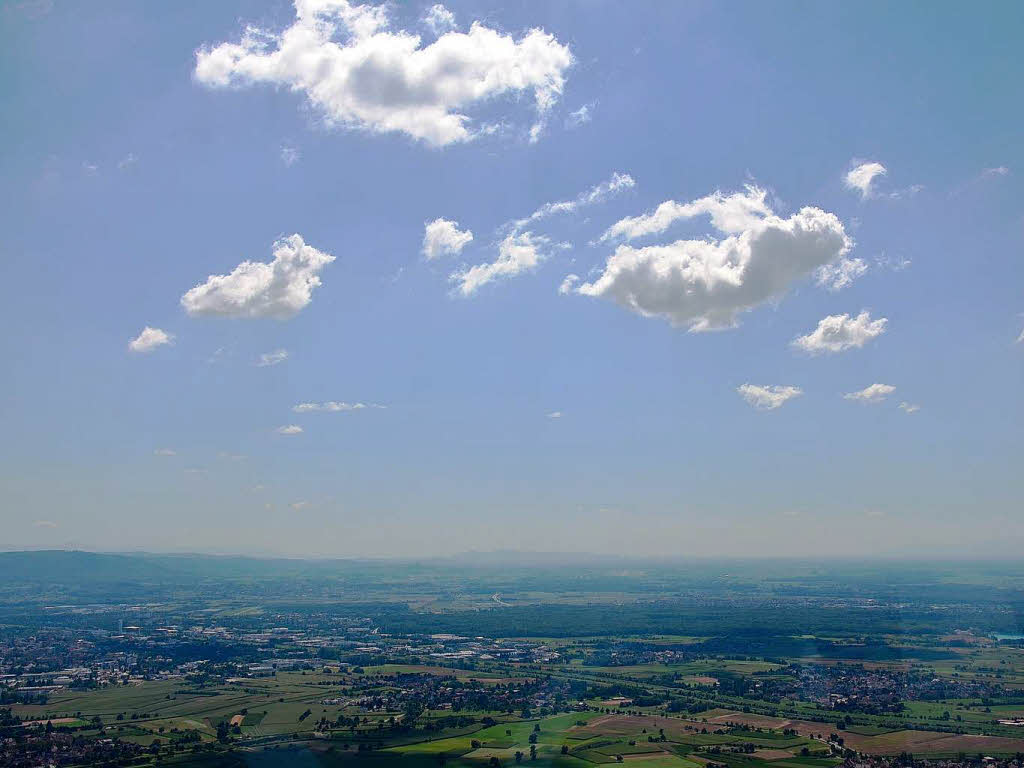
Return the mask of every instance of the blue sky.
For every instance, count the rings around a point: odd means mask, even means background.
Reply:
[[[1016,554],[1024,540],[1020,522],[1024,296],[1021,106],[1023,6],[1004,2],[971,9],[955,4],[481,3],[350,5],[340,0],[163,4],[5,2],[0,23],[0,189],[3,376],[0,380],[0,546],[330,555],[426,555],[493,548],[667,554]],[[445,247],[424,255],[425,225],[441,218]],[[269,267],[235,268],[276,258],[285,269],[265,285]],[[645,217],[668,201],[673,214],[659,224]]]

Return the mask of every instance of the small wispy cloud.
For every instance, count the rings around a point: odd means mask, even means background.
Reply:
[[[893,190],[883,196],[896,200],[910,198],[914,197],[926,188],[923,184],[914,184],[905,188]]]
[[[817,270],[815,274],[818,286],[822,287],[831,292],[837,292],[847,287],[868,271],[868,265],[862,258],[851,258],[843,257],[839,261],[824,265]]]
[[[542,115],[537,121],[532,124],[527,134],[528,142],[530,145],[537,143],[544,133],[548,124],[547,115]]]
[[[302,427],[298,425],[285,425],[277,428],[276,431],[278,434],[290,436],[300,434],[304,431]]]
[[[925,189],[923,184],[914,184],[906,187],[884,192],[878,192],[876,188],[876,181],[888,174],[888,170],[882,163],[870,161],[855,160],[850,163],[854,166],[846,174],[843,179],[844,185],[849,189],[859,192],[862,200],[870,198],[887,198],[895,200],[912,198]]]
[[[517,232],[527,225],[558,214],[573,214],[585,207],[603,202],[621,193],[634,188],[637,183],[629,173],[613,172],[610,178],[593,186],[577,195],[574,199],[545,203],[527,217],[507,223],[502,230]]]
[[[130,350],[137,353],[149,353],[161,346],[172,344],[174,339],[174,335],[157,328],[146,326],[139,334],[138,336],[130,340],[128,345]]]
[[[293,166],[301,157],[301,154],[298,148],[289,145],[281,146],[280,154],[281,160],[284,165],[289,168]]]
[[[336,401],[327,401],[323,402],[312,402],[300,403],[293,406],[292,410],[297,413],[324,412],[349,412],[358,411],[366,409],[384,409],[387,407],[380,404],[359,402],[351,403]]]
[[[566,275],[559,286],[558,291],[559,295],[566,295],[572,292],[574,287],[581,279],[579,275],[571,273]]]
[[[505,237],[499,244],[497,258],[493,261],[470,266],[465,266],[449,274],[449,281],[458,284],[457,293],[464,297],[471,297],[483,286],[496,281],[510,278],[535,269],[555,252],[570,247],[567,243],[553,243],[549,238],[527,231],[518,233],[514,232]]]
[[[135,165],[138,161],[138,157],[134,153],[130,152],[117,163],[118,170],[126,170]]]
[[[873,185],[876,179],[888,173],[885,166],[879,162],[861,161],[854,160],[855,166],[844,175],[844,185],[849,189],[858,191],[862,199],[867,199],[873,195]]]
[[[13,0],[15,1],[3,4],[2,9],[3,13],[21,13],[30,19],[38,19],[50,13],[53,8],[53,0]]]
[[[902,401],[898,407],[906,413],[911,414],[916,412],[920,410],[920,405],[910,403],[906,401]]]
[[[849,400],[865,403],[873,404],[882,402],[885,398],[895,390],[895,386],[879,383],[874,383],[861,390],[844,394],[843,398]]]
[[[177,456],[177,452],[175,450],[168,448],[158,448],[153,451],[154,456],[169,457]]]
[[[1011,171],[1009,167],[1002,165],[997,166],[983,168],[980,172],[968,180],[960,184],[952,189],[949,194],[950,197],[955,197],[967,192],[977,186],[984,183],[1011,175]]]
[[[274,351],[266,353],[262,353],[255,364],[258,367],[268,367],[277,365],[284,362],[288,358],[289,354],[286,349],[279,349]]]
[[[910,259],[900,256],[891,257],[884,251],[874,259],[875,263],[878,268],[885,269],[896,272],[900,272],[909,268],[913,264]]]
[[[33,526],[37,528],[51,529],[55,529],[59,526],[56,522],[48,520],[37,520],[33,522]]]
[[[592,113],[597,102],[592,102],[582,106],[578,109],[569,113],[565,120],[565,128],[570,130],[581,126],[592,121]]]
[[[803,390],[795,386],[784,386],[776,385],[762,386],[745,383],[736,390],[748,404],[759,410],[773,410],[779,408],[788,401],[803,394]]]
[[[560,419],[563,415],[561,411],[552,411],[545,416],[549,419]]]

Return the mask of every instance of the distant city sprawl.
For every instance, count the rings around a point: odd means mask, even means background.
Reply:
[[[329,765],[368,760],[394,768],[427,760],[467,768],[533,762],[559,768],[590,768],[590,764],[644,761],[642,768],[894,768],[926,760],[948,766],[1019,768],[1024,741],[1024,654],[1011,585],[1024,577],[1017,565],[891,566],[866,576],[843,564],[706,562],[700,564],[588,562],[492,566],[452,561],[272,561],[184,556],[124,556],[53,552],[0,554],[0,571],[7,576],[0,591],[0,755],[5,766],[167,763],[198,768],[304,757]],[[912,572],[920,579],[916,597],[895,599],[890,583]],[[998,569],[1005,585],[986,583]]]

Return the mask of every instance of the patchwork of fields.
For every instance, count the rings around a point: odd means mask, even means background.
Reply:
[[[322,674],[279,673],[275,678],[245,680],[194,690],[177,681],[155,681],[85,692],[62,692],[45,705],[16,705],[16,713],[25,719],[98,736],[114,737],[144,745],[190,732],[197,741],[214,744],[219,726],[233,728],[236,751],[247,756],[245,765],[260,765],[262,754],[275,754],[284,748],[294,749],[294,764],[331,765],[366,759],[373,765],[487,766],[526,763],[542,768],[583,768],[627,762],[637,768],[699,768],[710,765],[732,768],[830,768],[841,761],[830,754],[828,724],[715,708],[693,716],[660,712],[614,712],[584,711],[539,718],[496,715],[497,723],[394,736],[380,726],[401,712],[360,712],[359,731],[319,732],[312,726],[323,717],[330,721],[357,712],[339,697],[331,685],[337,678]],[[1024,752],[1024,739],[866,726],[852,726],[842,731],[845,746],[866,754],[889,755],[907,752],[923,755],[954,755],[961,752],[993,754]],[[174,764],[232,768],[230,754],[217,753],[175,756]],[[366,671],[387,674],[415,672],[451,676],[452,669],[392,665]],[[502,684],[514,679],[502,674],[459,671],[456,679]],[[444,716],[443,712],[425,712],[425,722]]]

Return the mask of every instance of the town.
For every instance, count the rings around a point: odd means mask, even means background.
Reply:
[[[854,598],[833,615],[857,630],[825,629],[813,637],[786,629],[786,624],[830,621],[831,609],[812,594],[792,601],[772,596],[767,614],[756,602],[708,583],[706,599],[650,604],[642,593],[608,611],[598,590],[565,603],[527,600],[506,578],[500,602],[490,584],[459,592],[455,606],[420,612],[385,600],[324,599],[287,581],[259,586],[265,602],[255,611],[249,583],[214,582],[206,599],[157,583],[118,587],[97,601],[97,585],[83,601],[55,584],[36,594],[15,577],[0,605],[0,764],[16,766],[141,765],[170,762],[191,768],[228,768],[288,754],[305,754],[328,766],[373,756],[375,761],[441,760],[461,767],[526,762],[565,768],[643,759],[645,768],[896,768],[921,763],[1021,768],[1016,754],[1024,750],[1024,647],[1003,631],[1005,611],[999,604],[975,603],[956,613],[970,621],[959,627],[924,603],[899,607],[928,617],[933,626],[896,634],[883,600]],[[416,600],[450,606],[453,593],[436,584],[466,576],[438,572]],[[630,625],[644,622],[699,627],[699,633],[636,632]],[[736,627],[770,621],[777,629],[752,634]],[[389,595],[383,575],[366,589],[381,598]],[[632,586],[619,580],[618,594]]]

